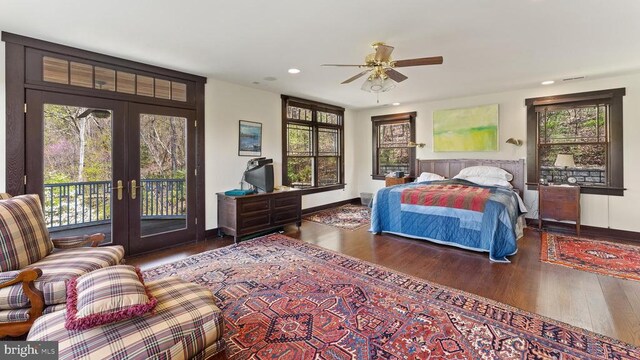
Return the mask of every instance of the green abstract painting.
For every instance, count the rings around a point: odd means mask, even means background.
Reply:
[[[433,115],[433,131],[434,139],[433,143],[434,151],[439,152],[456,151],[469,152],[498,151],[498,104],[458,109],[436,110]]]

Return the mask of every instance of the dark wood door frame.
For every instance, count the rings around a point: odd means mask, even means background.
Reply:
[[[155,105],[172,105],[168,101],[151,97],[127,96],[113,92],[85,89],[72,86],[41,83],[30,83],[26,80],[34,77],[34,73],[42,70],[31,62],[27,62],[26,52],[34,49],[85,61],[96,62],[111,66],[131,69],[154,76],[177,79],[188,83],[193,91],[188,94],[189,100],[183,104],[173,104],[174,106],[193,110],[197,121],[195,161],[195,169],[198,175],[195,181],[197,189],[196,212],[200,220],[196,227],[196,241],[204,240],[205,230],[205,190],[204,165],[205,161],[204,146],[204,89],[206,78],[195,75],[75,48],[5,32],[2,32],[2,39],[5,43],[5,58],[6,120],[6,192],[16,195],[27,193],[27,187],[24,180],[26,173],[26,139],[25,116],[27,112],[26,99],[26,90],[30,89],[56,92],[84,96],[90,96]]]
[[[142,104],[129,103],[127,129],[129,152],[128,166],[129,212],[129,238],[130,254],[144,253],[159,248],[177,245],[194,236],[196,232],[197,219],[196,204],[197,194],[195,181],[196,177],[195,172],[196,165],[195,156],[191,156],[195,149],[195,123],[195,111]],[[187,216],[185,229],[178,230],[145,236],[141,235],[141,218],[140,197],[131,200],[131,180],[136,180],[137,184],[141,184],[140,162],[132,159],[140,159],[140,114],[149,114],[182,117],[187,118],[186,143],[187,158],[186,165],[187,171],[186,175],[187,191]],[[137,194],[143,194],[139,190]]]
[[[112,156],[113,160],[111,179],[112,189],[116,188],[116,180],[126,180],[127,176],[124,164],[119,164],[116,159],[128,159],[128,147],[119,145],[124,144],[126,135],[125,120],[127,104],[119,101],[101,99],[64,94],[56,92],[47,92],[35,90],[26,90],[26,103],[31,110],[26,115],[26,126],[29,130],[29,135],[25,140],[25,155],[26,161],[25,168],[28,179],[25,185],[25,193],[38,194],[44,203],[43,189],[44,180],[43,165],[43,147],[44,125],[42,117],[44,104],[50,104],[87,107],[112,110]],[[127,237],[128,220],[126,216],[126,198],[120,201],[116,200],[111,201],[112,206],[111,221],[112,225],[111,240],[113,244],[122,245],[128,253],[129,244]],[[111,199],[116,199],[115,190],[113,190]]]

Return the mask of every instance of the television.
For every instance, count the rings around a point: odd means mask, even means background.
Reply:
[[[264,158],[257,158],[253,159],[248,162],[247,169],[244,173],[244,181],[251,185],[259,191],[257,192],[273,192],[274,188],[274,184],[273,159],[268,159]]]

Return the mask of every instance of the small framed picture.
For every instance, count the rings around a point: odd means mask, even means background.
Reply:
[[[262,123],[240,120],[239,123],[239,145],[238,156],[261,156],[262,127]]]

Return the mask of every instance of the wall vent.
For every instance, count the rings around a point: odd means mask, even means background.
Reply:
[[[571,77],[562,79],[563,82],[568,81],[580,80],[585,78],[585,76],[578,76],[574,77]]]

